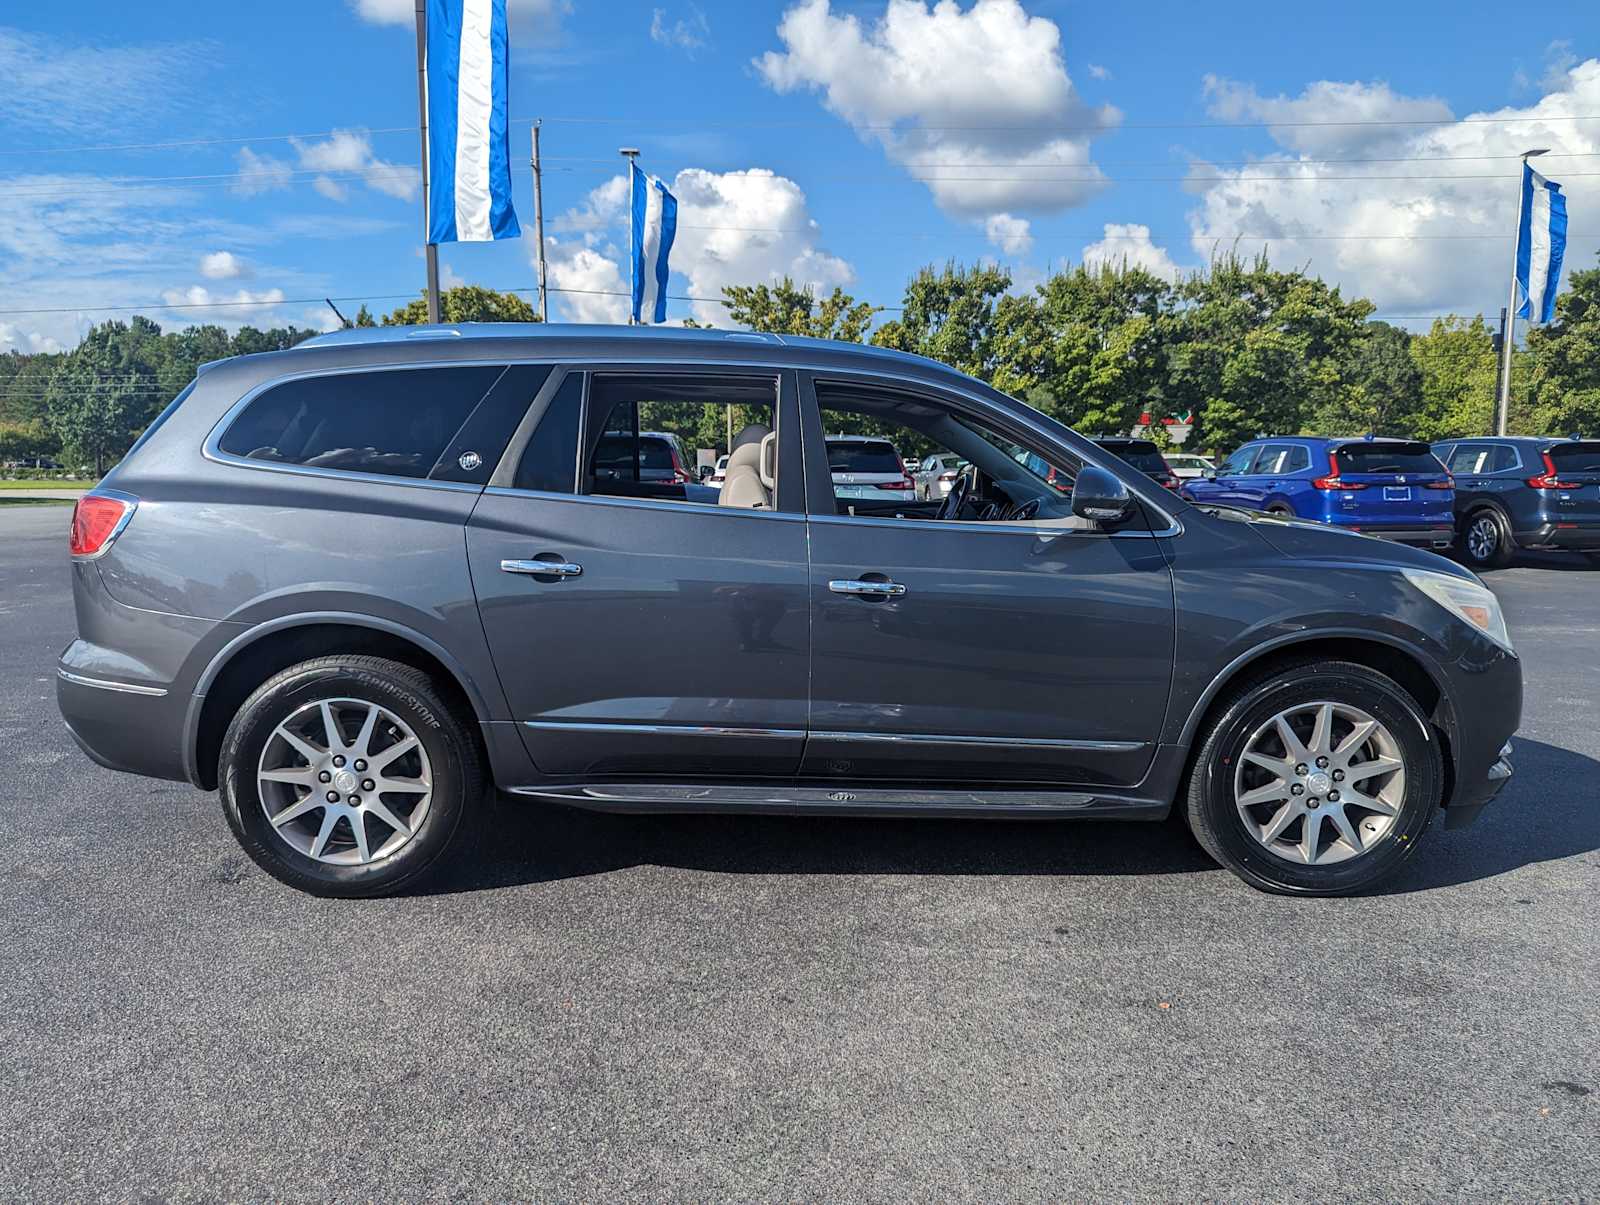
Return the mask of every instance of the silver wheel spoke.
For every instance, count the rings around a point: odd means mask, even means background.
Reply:
[[[341,814],[331,808],[325,808],[323,821],[318,833],[311,843],[310,853],[313,858],[317,858],[321,856]]]
[[[1372,760],[1349,766],[1346,770],[1346,778],[1351,782],[1363,781],[1379,774],[1387,773],[1400,769],[1403,763],[1397,759],[1380,757]]]
[[[310,701],[282,720],[273,732],[305,765],[284,765],[284,748],[271,737],[264,743],[256,769],[258,804],[277,836],[304,858],[336,866],[362,866],[391,857],[417,837],[428,819],[434,786],[429,755],[406,720],[391,710],[370,700],[340,697]],[[383,770],[409,755],[416,759],[404,777],[389,777]],[[379,839],[370,837],[365,825],[368,813],[392,831]],[[359,732],[347,742],[340,719],[353,724],[359,714]],[[381,797],[390,792],[404,797],[392,806]],[[394,741],[373,754],[374,742]],[[316,744],[319,726],[327,746]],[[358,795],[364,803],[350,804]],[[351,762],[364,762],[359,771]]]
[[[269,818],[274,826],[280,826],[305,814],[315,808],[325,806],[323,801],[317,794],[312,793]]]
[[[1407,780],[1403,748],[1384,723],[1353,703],[1316,700],[1295,704],[1262,721],[1246,739],[1234,765],[1233,796],[1240,819],[1251,838],[1275,856],[1289,862],[1321,867],[1365,855],[1392,830],[1405,803]]]

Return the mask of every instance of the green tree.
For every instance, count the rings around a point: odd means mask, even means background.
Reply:
[[[826,297],[819,299],[809,290],[798,287],[790,277],[784,277],[774,285],[728,286],[723,289],[731,322],[749,330],[857,342],[864,341],[874,315],[880,310],[854,298],[837,287]]]
[[[222,327],[214,325],[190,326],[181,332],[170,332],[162,337],[164,355],[157,372],[161,393],[168,398],[175,396],[193,380],[201,364],[235,355],[235,341]]]
[[[4,421],[0,426],[0,463],[38,457],[53,457],[60,452],[60,442],[41,422],[14,423]]]
[[[991,380],[996,366],[997,304],[1012,284],[1008,271],[992,265],[961,267],[951,262],[940,273],[925,267],[907,284],[901,318],[883,324],[870,340],[876,345],[926,356],[986,381]]]
[[[1530,405],[1517,429],[1539,434],[1577,434],[1600,435],[1600,267],[1572,272],[1568,289],[1557,297],[1555,322],[1546,327],[1534,327],[1528,335],[1527,347]]]
[[[1414,433],[1423,404],[1423,374],[1410,350],[1411,334],[1384,322],[1370,322],[1354,347],[1342,387],[1329,393],[1316,412],[1314,425],[1320,431],[1332,434],[1372,433],[1391,436],[1409,436]]]
[[[0,355],[0,421],[21,424],[42,422],[45,414],[45,398],[49,381],[65,356],[59,353],[25,353],[13,351]]]
[[[1409,433],[1417,438],[1431,441],[1494,431],[1498,376],[1498,366],[1493,334],[1480,314],[1469,320],[1453,315],[1435,320],[1428,332],[1411,338],[1409,351],[1421,374],[1421,403]]]
[[[513,293],[504,293],[473,285],[465,285],[445,290],[441,295],[441,320],[446,323],[491,322],[536,322],[540,319],[532,306],[521,297]],[[422,325],[428,321],[426,299],[424,295],[393,311],[382,319],[382,325]],[[359,312],[356,324],[361,325]]]
[[[110,322],[91,328],[77,348],[61,364],[51,379],[46,399],[47,427],[73,455],[92,461],[96,475],[101,475],[127,448],[162,405],[157,372],[160,362],[159,328],[147,319],[135,317],[130,324]]]

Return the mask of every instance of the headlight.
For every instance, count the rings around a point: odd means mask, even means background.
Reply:
[[[1498,600],[1487,588],[1476,582],[1448,574],[1422,570],[1404,570],[1404,577],[1415,587],[1434,601],[1508,651],[1514,651]]]

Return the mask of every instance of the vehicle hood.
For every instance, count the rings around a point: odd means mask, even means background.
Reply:
[[[1206,511],[1215,509],[1220,517],[1248,524],[1262,539],[1282,555],[1297,560],[1316,560],[1330,563],[1384,565],[1396,568],[1414,568],[1446,573],[1474,581],[1479,580],[1470,570],[1430,551],[1351,531],[1283,516],[1231,508],[1214,508],[1203,504],[1196,508]]]

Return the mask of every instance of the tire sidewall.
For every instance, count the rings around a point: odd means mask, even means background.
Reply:
[[[1350,666],[1324,673],[1309,665],[1291,675],[1279,674],[1245,690],[1220,716],[1206,745],[1196,787],[1204,821],[1226,862],[1255,886],[1291,894],[1346,894],[1364,889],[1392,875],[1414,852],[1440,804],[1443,776],[1439,741],[1410,697],[1380,674]],[[1358,706],[1383,723],[1400,743],[1407,784],[1405,800],[1394,824],[1376,846],[1356,858],[1324,866],[1298,864],[1272,854],[1248,832],[1235,804],[1235,768],[1250,736],[1275,714],[1297,705],[1324,701]]]
[[[429,693],[398,677],[358,666],[332,666],[292,668],[268,681],[243,704],[224,737],[219,768],[219,788],[227,819],[242,847],[258,865],[287,884],[318,894],[359,896],[389,891],[422,875],[446,848],[460,823],[466,804],[467,775],[455,727],[441,703]],[[381,705],[403,718],[427,753],[433,784],[432,798],[421,830],[395,854],[365,866],[341,866],[318,862],[297,851],[275,832],[261,805],[255,772],[264,746],[279,722],[309,703],[336,698],[353,698]]]
[[[1496,507],[1490,506],[1471,512],[1463,521],[1460,536],[1460,548],[1462,557],[1471,567],[1489,569],[1501,567],[1509,561],[1511,553],[1511,530],[1505,517]],[[1485,518],[1494,526],[1497,543],[1486,558],[1476,557],[1471,550],[1470,533],[1473,526]]]

